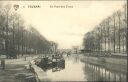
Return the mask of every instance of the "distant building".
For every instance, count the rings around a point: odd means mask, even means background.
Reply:
[[[59,49],[60,53],[66,53],[71,52],[71,49]]]
[[[77,54],[79,51],[79,46],[73,46],[72,49],[72,53],[73,53]]]

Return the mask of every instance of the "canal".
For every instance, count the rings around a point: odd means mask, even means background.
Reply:
[[[125,82],[126,80],[126,73],[122,72],[118,72],[110,69],[108,69],[103,66],[97,65],[90,63],[81,61],[80,57],[78,55],[74,54],[68,57],[65,57],[65,64],[64,68],[60,68],[58,67],[50,69],[49,68],[46,72],[45,70],[45,78],[41,80],[44,81],[121,81]],[[121,70],[120,67],[119,69]]]

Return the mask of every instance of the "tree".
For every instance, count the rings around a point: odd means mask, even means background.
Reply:
[[[15,12],[10,11],[11,5],[1,6],[0,4],[0,52],[1,50],[0,55],[2,53],[6,54],[10,59],[11,57],[16,58],[18,55],[23,54],[21,55],[28,54],[40,54],[45,52],[45,51],[49,52],[48,51],[52,46],[50,42],[51,41],[49,41],[42,35],[31,25],[26,26],[24,21],[21,16],[21,15]]]
[[[124,48],[128,48],[126,46],[127,41],[128,43],[127,37],[128,33],[127,35],[127,17],[126,10],[126,6],[125,4],[124,11],[120,10],[119,10],[115,12],[111,15],[102,21],[101,21],[99,25],[96,26],[93,30],[93,31],[86,33],[83,40],[83,44],[85,48],[86,49],[90,49],[94,51],[101,51],[110,52],[110,51],[112,52],[113,50],[114,53],[118,53],[116,52],[121,53],[126,51],[128,50]]]

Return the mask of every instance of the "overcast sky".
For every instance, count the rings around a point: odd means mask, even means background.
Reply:
[[[112,13],[121,8],[124,3],[124,1],[119,1],[120,0],[116,1],[84,1],[80,2],[76,1],[68,2],[68,1],[63,2],[57,1],[59,2],[49,2],[44,1],[40,2],[33,1],[35,2],[21,2],[17,4],[20,4],[21,6],[25,6],[25,8],[21,8],[17,11],[22,14],[23,18],[25,19],[28,24],[30,24],[34,25],[37,30],[45,37],[48,39],[48,40],[57,42],[59,44],[59,48],[70,48],[73,46],[81,46],[83,39],[84,34],[89,31],[91,30],[106,17],[111,15]],[[63,6],[67,5],[71,5],[74,7],[72,8],[52,8],[48,7],[51,5],[63,5]],[[32,5],[32,4],[41,6],[41,8],[27,8],[27,5]]]

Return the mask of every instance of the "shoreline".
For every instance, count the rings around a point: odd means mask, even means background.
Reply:
[[[81,56],[80,60],[83,62],[85,62],[93,65],[100,66],[104,68],[112,71],[113,72],[121,72],[126,74],[127,72],[127,59],[120,59],[116,58],[118,59],[114,58],[101,57],[97,57],[85,56]]]

